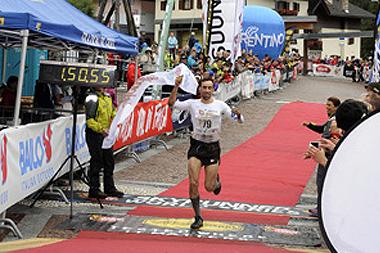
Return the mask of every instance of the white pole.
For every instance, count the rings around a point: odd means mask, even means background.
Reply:
[[[6,81],[6,72],[7,56],[7,50],[5,47],[3,50],[3,55],[2,70],[2,82],[5,83]]]
[[[166,48],[169,32],[172,14],[173,7],[174,5],[174,0],[171,0],[167,1],[164,19],[162,24],[162,28],[159,45],[158,50],[158,61],[159,71],[163,71],[164,69],[164,59]]]
[[[22,47],[21,52],[20,67],[18,81],[17,93],[15,107],[13,123],[14,127],[15,126],[19,125],[19,119],[21,103],[21,99],[24,76],[26,58],[28,41],[29,31],[30,30],[21,30],[20,34],[22,37]]]
[[[164,71],[164,59],[166,48],[169,32],[172,14],[174,4],[174,0],[168,0],[166,5],[166,9],[164,19],[162,24],[162,28],[159,45],[158,50],[158,65],[159,71]],[[162,93],[162,87],[154,84],[152,94],[154,100],[161,99]]]
[[[135,57],[135,66],[134,79],[134,83],[135,85],[138,78],[139,63],[138,58],[139,55],[137,54]]]

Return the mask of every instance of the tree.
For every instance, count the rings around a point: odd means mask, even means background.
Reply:
[[[87,15],[91,17],[95,17],[96,7],[93,0],[69,0],[70,3]]]

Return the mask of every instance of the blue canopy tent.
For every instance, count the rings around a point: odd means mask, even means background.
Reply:
[[[5,49],[10,48],[21,48],[21,54],[18,87],[14,115],[13,124],[18,125],[18,120],[20,111],[21,95],[24,78],[26,55],[28,46],[33,48],[53,50],[69,50],[88,51],[92,52],[103,51],[117,52],[126,55],[135,55],[138,53],[136,45],[137,43],[137,38],[122,34],[111,29],[84,14],[70,4],[65,0],[1,0],[0,5],[0,46]],[[11,229],[20,239],[22,236],[13,221],[5,218],[5,212],[0,215],[0,227]],[[4,53],[3,66],[5,66],[6,60],[6,53]]]
[[[26,29],[30,31],[28,44],[33,47],[48,49],[82,49],[97,48],[101,50],[111,51],[115,51],[126,54],[137,54],[136,44],[137,38],[122,34],[107,27],[81,12],[65,0],[2,0],[0,7],[0,29],[17,30]],[[20,45],[20,40],[9,38],[9,36],[0,38],[0,44],[4,46],[11,46]]]
[[[136,44],[138,38],[119,33],[107,27],[81,12],[65,0],[2,0],[0,6],[0,46],[5,48],[22,47],[21,55],[19,79],[14,118],[14,124],[17,125],[18,121],[21,99],[21,93],[23,84],[25,64],[26,52],[28,46],[39,49],[58,50],[103,51],[117,52],[128,55],[133,55],[138,54]]]

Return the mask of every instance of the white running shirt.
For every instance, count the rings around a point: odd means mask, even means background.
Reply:
[[[188,111],[191,115],[191,119],[193,126],[193,132],[192,137],[197,140],[202,142],[209,143],[218,141],[220,138],[222,118],[226,117],[231,118],[231,110],[229,106],[224,102],[219,100],[215,100],[211,103],[208,104],[202,103],[200,99],[189,99],[181,102],[177,100],[174,104],[173,108],[183,111]]]

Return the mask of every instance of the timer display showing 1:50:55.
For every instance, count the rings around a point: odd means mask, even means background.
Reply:
[[[93,84],[99,83],[108,84],[110,81],[111,76],[110,78],[111,72],[107,69],[91,68],[83,67],[62,67],[60,73],[61,71],[60,76],[61,81],[66,82],[79,82]]]

